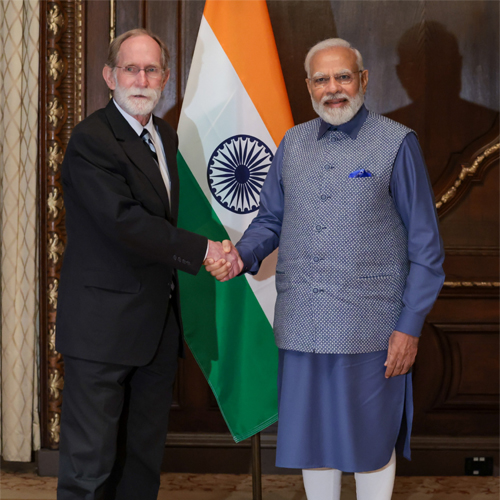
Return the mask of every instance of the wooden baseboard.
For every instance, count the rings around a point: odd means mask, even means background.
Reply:
[[[235,444],[230,434],[173,433],[168,436],[164,456],[162,470],[167,472],[204,473],[227,473],[242,474],[251,473],[251,439]],[[499,475],[499,441],[497,436],[475,437],[427,436],[415,436],[412,440],[412,460],[408,461],[398,457],[397,474],[403,476],[459,476],[464,474],[465,458],[477,456],[494,457],[494,475]],[[263,474],[298,474],[301,470],[279,468],[275,467],[276,434],[261,434],[261,457]],[[42,449],[37,452],[38,473],[42,476],[57,476],[59,453],[55,450]]]
[[[498,451],[500,449],[499,436],[471,436],[463,437],[441,436],[414,436],[411,440],[411,447],[415,450],[474,450],[476,449]],[[172,433],[167,436],[166,447],[227,448],[251,448],[251,440],[249,439],[236,444],[230,434],[208,434],[186,433]],[[276,449],[277,434],[261,434],[261,448],[267,448]]]

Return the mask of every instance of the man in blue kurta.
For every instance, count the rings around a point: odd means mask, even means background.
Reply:
[[[279,354],[279,416],[276,466],[303,469],[304,483],[308,500],[335,500],[340,498],[341,471],[355,472],[358,500],[390,500],[395,476],[395,450],[410,458],[409,440],[413,413],[410,367],[414,364],[420,331],[444,281],[442,243],[440,239],[432,189],[417,138],[409,128],[367,110],[363,103],[369,77],[359,52],[343,39],[328,39],[311,48],[306,58],[307,86],[318,118],[290,129],[278,149],[264,185],[258,214],[236,246],[243,260],[243,269],[214,263],[206,268],[222,281],[240,272],[256,273],[263,259],[279,246],[276,274],[277,297],[274,328]]]

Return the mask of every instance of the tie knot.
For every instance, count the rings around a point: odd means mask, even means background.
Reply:
[[[152,157],[153,157],[157,164],[159,164],[158,162],[158,158],[156,148],[153,142],[150,134],[148,130],[144,128],[140,136],[144,143],[148,148]]]

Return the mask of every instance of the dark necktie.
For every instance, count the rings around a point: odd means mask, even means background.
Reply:
[[[148,147],[148,151],[149,150],[151,155],[158,165],[159,165],[158,157],[157,154],[156,149],[149,133],[147,129],[143,129],[143,130],[140,137]]]

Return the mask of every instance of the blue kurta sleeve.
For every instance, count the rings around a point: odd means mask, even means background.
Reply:
[[[408,253],[410,268],[403,296],[403,308],[395,329],[413,336],[419,336],[426,316],[431,309],[441,289],[444,279],[444,273],[442,267],[444,256],[443,244],[440,235],[433,191],[419,144],[414,133],[406,135],[396,158],[391,179],[390,187],[396,208],[408,232]]]
[[[284,198],[282,179],[282,167],[284,143],[283,139],[276,153],[261,191],[259,212],[247,229],[236,246],[244,264],[243,272],[247,272],[251,274],[256,274],[263,259],[278,247],[283,218]]]

